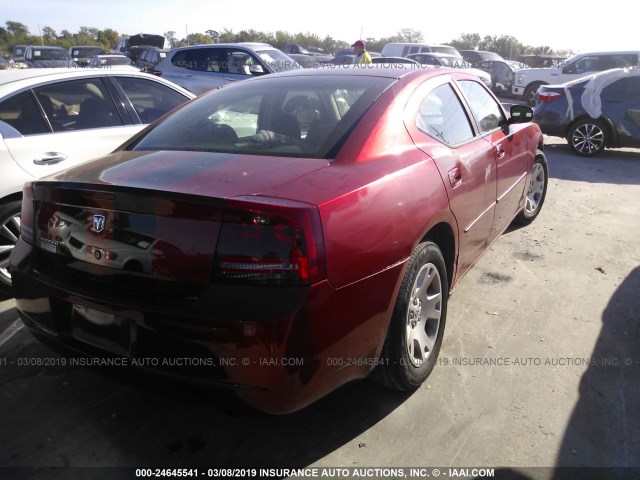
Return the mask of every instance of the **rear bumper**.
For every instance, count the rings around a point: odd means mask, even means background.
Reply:
[[[166,293],[154,303],[134,295],[124,296],[112,293],[110,285],[72,282],[38,268],[37,250],[20,239],[11,258],[11,269],[17,308],[26,326],[39,336],[57,342],[73,352],[100,359],[109,366],[109,359],[118,359],[121,367],[150,369],[158,373],[217,386],[232,388],[244,401],[265,412],[281,414],[295,411],[318,399],[346,382],[367,376],[377,362],[393,307],[401,265],[336,291],[326,280],[307,287],[285,288],[210,286],[193,299],[170,299]]]
[[[565,138],[566,136],[569,124],[563,112],[537,107],[534,110],[534,114],[533,121],[539,125],[542,132],[546,135],[557,137]]]

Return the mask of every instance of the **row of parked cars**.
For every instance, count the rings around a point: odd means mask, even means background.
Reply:
[[[168,51],[155,45],[135,45],[131,47],[120,47],[113,51],[108,53],[102,48],[97,46],[75,46],[66,50],[60,47],[43,46],[18,45],[13,47],[11,55],[5,60],[0,69],[19,68],[56,68],[85,67],[103,67],[117,65],[135,67],[144,71],[153,71],[154,68]]]

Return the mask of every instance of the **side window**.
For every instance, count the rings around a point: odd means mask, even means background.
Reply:
[[[416,126],[422,131],[448,145],[456,145],[475,137],[468,118],[457,95],[449,84],[444,84],[431,91],[422,102],[416,120]]]
[[[458,82],[469,104],[471,109],[479,124],[482,133],[486,133],[499,128],[502,123],[505,119],[502,111],[499,105],[491,95],[481,85],[474,81],[465,80]]]
[[[140,78],[126,77],[116,77],[116,80],[123,90],[129,99],[140,119],[142,123],[150,123],[174,108],[187,101],[186,97],[166,86],[153,81]]]
[[[636,76],[632,77],[627,78],[626,91],[627,94],[637,96],[636,98],[640,98],[640,76]]]
[[[16,95],[6,100],[0,104],[0,119],[10,125],[17,130],[23,135],[28,135],[46,133],[50,133],[45,120],[42,116],[38,107],[30,92],[26,91]]]
[[[45,85],[34,90],[55,132],[117,126],[123,124],[113,101],[100,79],[84,79]]]
[[[597,56],[588,56],[580,59],[574,64],[574,73],[580,74],[581,73],[595,71],[599,71],[603,69],[601,66],[601,58]]]
[[[227,49],[227,72],[230,74],[236,74],[249,76],[252,74],[250,69],[252,65],[259,65],[258,60],[254,58],[251,54],[245,51],[241,50]]]
[[[202,49],[188,49],[186,50],[178,51],[171,59],[172,64],[178,67],[198,71],[207,71],[206,60],[206,56]]]
[[[627,68],[632,67],[637,65],[638,63],[637,55],[629,54],[617,54],[615,55],[611,55],[607,57],[608,62],[607,68]]]

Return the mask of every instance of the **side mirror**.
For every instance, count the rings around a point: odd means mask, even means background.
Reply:
[[[261,65],[255,64],[253,64],[249,66],[249,72],[253,75],[260,75],[265,73],[263,68]]]
[[[510,117],[509,122],[510,124],[523,123],[527,123],[532,121],[533,117],[533,110],[531,107],[524,105],[512,105],[510,108]]]

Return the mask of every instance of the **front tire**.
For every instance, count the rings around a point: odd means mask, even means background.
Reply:
[[[532,107],[536,105],[538,98],[538,94],[537,92],[540,86],[545,84],[537,82],[530,85],[526,88],[524,94],[524,98],[528,105]]]
[[[0,206],[0,290],[8,292],[11,287],[11,275],[9,271],[9,257],[17,242],[20,234],[20,223],[21,201],[13,201]]]
[[[446,320],[448,293],[448,284],[445,263],[441,252],[437,245],[431,242],[423,242],[415,248],[410,258],[397,299],[378,367],[374,372],[373,379],[384,386],[404,391],[408,391],[418,388],[426,379],[434,368],[442,342]]]
[[[589,118],[580,120],[571,126],[567,139],[572,150],[579,155],[584,156],[595,156],[604,150],[607,142],[607,138],[605,129],[601,122],[594,119]]]
[[[541,150],[537,150],[535,160],[532,167],[531,178],[525,201],[525,206],[515,219],[515,223],[525,226],[533,222],[540,212],[546,197],[548,182],[548,168],[546,158],[544,154]]]

